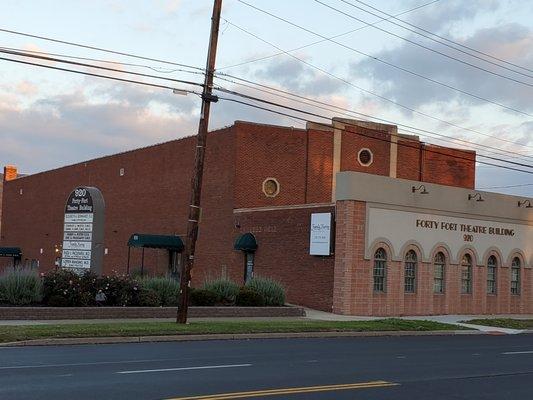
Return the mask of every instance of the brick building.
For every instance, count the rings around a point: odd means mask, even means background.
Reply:
[[[248,271],[280,280],[286,287],[289,302],[338,313],[368,315],[410,315],[415,314],[532,312],[533,216],[524,199],[475,191],[475,152],[434,146],[420,142],[417,137],[398,134],[395,126],[334,118],[330,126],[310,124],[304,129],[241,122],[209,134],[198,246],[192,285],[223,275],[241,283]],[[18,178],[5,176],[0,246],[20,246],[24,261],[37,264],[43,272],[53,267],[61,253],[65,204],[70,192],[82,186],[99,188],[105,201],[103,272],[125,272],[128,259],[128,239],[135,233],[185,236],[195,137],[190,137]],[[143,263],[151,273],[164,273],[168,267],[167,251],[132,249],[129,260],[133,269]],[[235,241],[245,233],[256,241],[257,249],[234,250]],[[313,225],[311,219],[321,217],[327,222]],[[321,252],[315,252],[314,246],[321,246]]]

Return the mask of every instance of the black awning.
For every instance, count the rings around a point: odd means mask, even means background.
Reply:
[[[255,236],[251,233],[247,233],[240,235],[236,240],[234,246],[235,251],[236,250],[240,250],[246,252],[255,252],[258,246],[256,240]]]
[[[132,247],[151,248],[166,249],[179,252],[183,251],[184,247],[184,244],[182,240],[179,236],[159,235],[147,234],[133,234],[128,241],[128,246]]]
[[[16,247],[0,247],[0,257],[10,257],[21,258],[22,256],[22,252],[20,248]]]

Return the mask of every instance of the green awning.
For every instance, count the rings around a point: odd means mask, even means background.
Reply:
[[[22,252],[20,248],[16,247],[0,247],[0,257],[10,257],[21,258],[22,256]]]
[[[258,246],[256,240],[255,236],[251,233],[247,233],[240,235],[236,240],[234,246],[235,251],[236,250],[240,250],[246,252],[255,252]]]
[[[179,236],[162,235],[144,234],[136,234],[138,233],[132,235],[128,241],[128,246],[130,247],[151,248],[166,249],[179,252],[183,251],[184,247],[184,244],[182,240]]]

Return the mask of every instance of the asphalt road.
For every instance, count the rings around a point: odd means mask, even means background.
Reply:
[[[533,399],[533,335],[472,336],[288,339],[101,345],[0,348],[0,400],[37,399],[101,400],[120,399],[179,399],[193,396],[215,400],[240,398],[259,399],[428,399]]]

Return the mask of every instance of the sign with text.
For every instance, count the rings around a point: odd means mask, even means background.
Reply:
[[[311,213],[310,234],[310,249],[309,254],[314,255],[329,256],[331,253],[331,247],[332,213]]]
[[[408,240],[414,240],[420,244],[425,255],[429,256],[434,246],[440,243],[446,244],[452,252],[452,257],[458,257],[460,251],[465,245],[475,249],[479,257],[483,257],[488,249],[494,247],[498,249],[505,261],[510,254],[517,249],[521,249],[529,260],[533,252],[533,226],[442,215],[375,208],[370,208],[368,212],[367,231],[367,249],[376,240],[385,239],[391,243],[396,252],[400,251]]]
[[[67,268],[79,273],[89,270],[100,274],[103,255],[103,235],[104,213],[104,204],[102,194],[97,188],[89,187],[77,187],[69,196],[65,208],[62,258],[61,263],[62,268]]]

